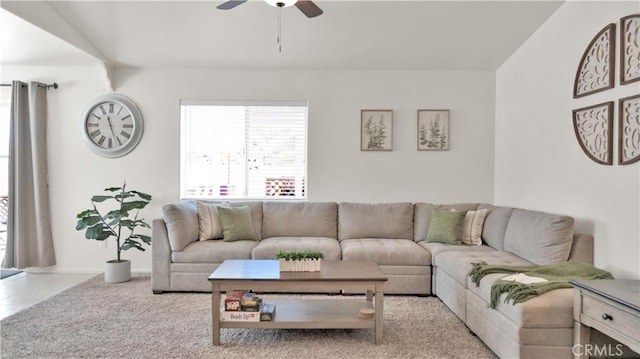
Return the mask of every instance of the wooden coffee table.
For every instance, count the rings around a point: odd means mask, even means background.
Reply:
[[[322,261],[321,272],[280,272],[278,260],[225,260],[208,278],[212,285],[212,341],[214,345],[220,345],[220,328],[290,328],[307,329],[370,328],[375,331],[375,344],[382,343],[383,321],[383,307],[384,283],[388,279],[374,262],[346,261]],[[351,292],[366,292],[366,299],[347,299],[338,297],[329,299],[270,299],[265,302],[276,304],[276,314],[273,321],[247,322],[220,321],[221,293],[233,290],[252,290],[258,292],[287,292],[292,293],[315,292],[329,293],[344,290]],[[375,309],[374,319],[359,319],[358,314],[362,308]]]

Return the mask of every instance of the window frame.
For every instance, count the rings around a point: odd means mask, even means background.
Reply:
[[[294,202],[307,201],[308,197],[308,149],[309,135],[308,131],[309,121],[309,102],[305,100],[295,101],[291,100],[287,101],[245,101],[241,100],[237,101],[203,100],[180,100],[179,110],[179,195],[181,200],[207,201],[210,202],[237,202],[260,201],[278,201],[282,202],[287,201]],[[304,187],[303,195],[299,196],[238,196],[223,196],[211,197],[187,196],[185,189],[185,162],[183,153],[185,150],[183,127],[183,120],[182,116],[183,106],[219,106],[264,107],[273,106],[280,107],[284,106],[301,107],[305,107],[304,130]],[[247,176],[247,168],[245,165],[245,179]],[[247,144],[245,141],[244,145],[246,150]]]

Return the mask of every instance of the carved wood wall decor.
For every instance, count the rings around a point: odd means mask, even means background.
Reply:
[[[573,97],[576,98],[584,96],[614,87],[615,59],[615,33],[616,25],[612,23],[603,28],[592,40],[584,52],[578,67],[574,83]]]
[[[640,95],[630,96],[619,100],[619,115],[618,138],[618,163],[621,165],[627,165],[636,162],[640,160]]]
[[[621,18],[620,41],[620,84],[626,84],[637,81],[640,81],[640,15],[632,15]]]
[[[613,138],[612,134],[613,128],[613,101],[583,108],[577,109],[573,111],[573,124],[576,137],[582,149],[587,156],[597,163],[607,165],[613,164]]]

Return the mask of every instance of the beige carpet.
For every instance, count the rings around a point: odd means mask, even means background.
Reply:
[[[385,303],[383,344],[374,346],[372,330],[290,330],[222,329],[222,346],[212,346],[211,341],[211,294],[175,293],[152,295],[149,276],[137,276],[129,283],[106,285],[102,276],[98,276],[0,322],[2,358],[231,358],[420,358],[495,358],[494,354],[477,338],[470,333],[463,323],[435,297],[385,296]],[[342,297],[347,301],[354,298]]]

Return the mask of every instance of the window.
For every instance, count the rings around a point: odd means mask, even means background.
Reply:
[[[249,103],[233,103],[181,101],[181,198],[202,199],[299,199],[306,198],[307,102]]]

